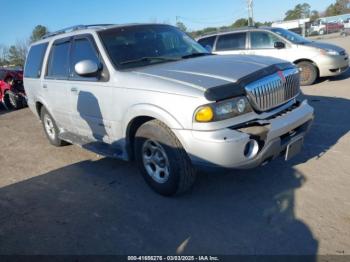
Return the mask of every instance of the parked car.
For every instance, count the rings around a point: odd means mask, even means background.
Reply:
[[[214,34],[202,37],[197,39],[199,43],[209,48],[213,53],[221,55],[243,54],[248,55],[258,55],[275,57],[289,61],[297,65],[301,71],[301,85],[311,85],[320,77],[324,77],[335,76],[341,74],[347,70],[349,66],[349,57],[344,49],[332,44],[318,42],[309,40],[299,35],[285,29],[269,27],[260,28],[248,27],[229,32]]]
[[[54,146],[62,146],[67,142],[80,145],[84,148],[103,155],[128,160],[135,160],[147,183],[160,194],[171,195],[184,192],[190,188],[195,180],[196,170],[202,168],[233,168],[244,169],[256,167],[282,155],[288,160],[300,151],[306,134],[313,119],[313,108],[300,98],[299,71],[293,64],[278,59],[253,56],[213,56],[194,40],[173,26],[149,24],[123,25],[80,26],[50,34],[30,47],[24,73],[24,85],[27,92],[29,107],[41,120],[48,139]]]
[[[349,36],[350,34],[350,18],[348,18],[348,19],[344,21],[344,27],[342,31],[341,30],[341,35],[344,36]]]
[[[310,30],[311,34],[316,34],[321,35],[333,33],[341,31],[344,27],[344,26],[342,23],[338,22],[328,22],[323,19],[318,19],[311,24]]]
[[[25,93],[23,85],[23,72],[19,70],[4,69],[0,69],[0,101],[6,108],[11,109],[19,109],[26,106],[26,102]]]

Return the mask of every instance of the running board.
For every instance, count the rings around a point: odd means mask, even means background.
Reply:
[[[121,149],[117,147],[114,147],[109,144],[102,142],[94,140],[68,132],[64,132],[59,134],[60,139],[75,145],[77,145],[87,150],[95,153],[102,156],[113,158],[122,159],[123,157],[123,153]]]

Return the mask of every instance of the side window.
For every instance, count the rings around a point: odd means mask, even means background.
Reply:
[[[49,60],[47,74],[48,77],[56,78],[60,79],[64,79],[68,78],[69,70],[69,58],[70,40],[69,42],[68,40],[64,42],[54,43],[51,49],[50,59]]]
[[[216,49],[217,51],[232,50],[240,50],[245,49],[246,45],[246,34],[247,33],[244,32],[240,33],[228,34],[219,36],[218,43],[217,41]]]
[[[91,60],[95,62],[96,64],[100,64],[100,61],[96,50],[90,41],[86,38],[75,39],[72,47],[71,64],[71,76],[75,78],[88,79],[96,79],[96,77],[82,77],[76,74],[75,70],[74,69],[76,64],[84,60]]]
[[[274,43],[282,40],[279,39],[279,38],[272,34],[267,32],[252,32],[250,33],[251,41],[251,49],[270,49],[274,48]]]
[[[25,67],[24,73],[24,77],[29,78],[40,78],[44,56],[46,52],[48,44],[44,43],[45,44],[40,44],[32,46],[29,51],[26,62]]]
[[[202,46],[206,48],[207,46],[211,46],[209,47],[213,48],[215,42],[216,36],[211,36],[213,37],[209,37],[198,40],[198,43],[202,45]]]

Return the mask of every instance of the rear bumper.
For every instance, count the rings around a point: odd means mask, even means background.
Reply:
[[[314,116],[312,107],[308,105],[307,101],[303,101],[297,108],[277,116],[272,119],[266,120],[254,121],[259,128],[267,130],[261,136],[251,133],[246,129],[225,128],[220,130],[208,131],[174,130],[188,154],[194,165],[201,167],[208,167],[238,169],[247,169],[256,167],[277,157],[286,150],[287,146],[292,142],[305,136],[311,125]],[[259,150],[257,154],[253,156],[247,156],[246,145],[254,138],[259,144]]]

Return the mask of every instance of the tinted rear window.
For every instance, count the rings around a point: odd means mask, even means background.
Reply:
[[[198,40],[198,41],[202,46],[206,48],[207,46],[211,46],[209,47],[213,48],[216,37],[217,36],[211,36],[213,37],[209,37]]]
[[[31,47],[29,53],[27,57],[24,74],[24,77],[31,78],[40,78],[41,74],[42,65],[44,57],[48,45],[49,44],[46,43],[37,45]]]
[[[246,33],[236,33],[232,34],[220,35],[217,43],[216,48],[217,51],[230,50],[236,50],[245,49],[246,45]]]
[[[70,43],[71,42],[67,41],[66,42],[62,42],[54,44],[52,47],[50,56],[48,69],[47,76],[55,78],[68,78],[69,70],[69,55]]]

